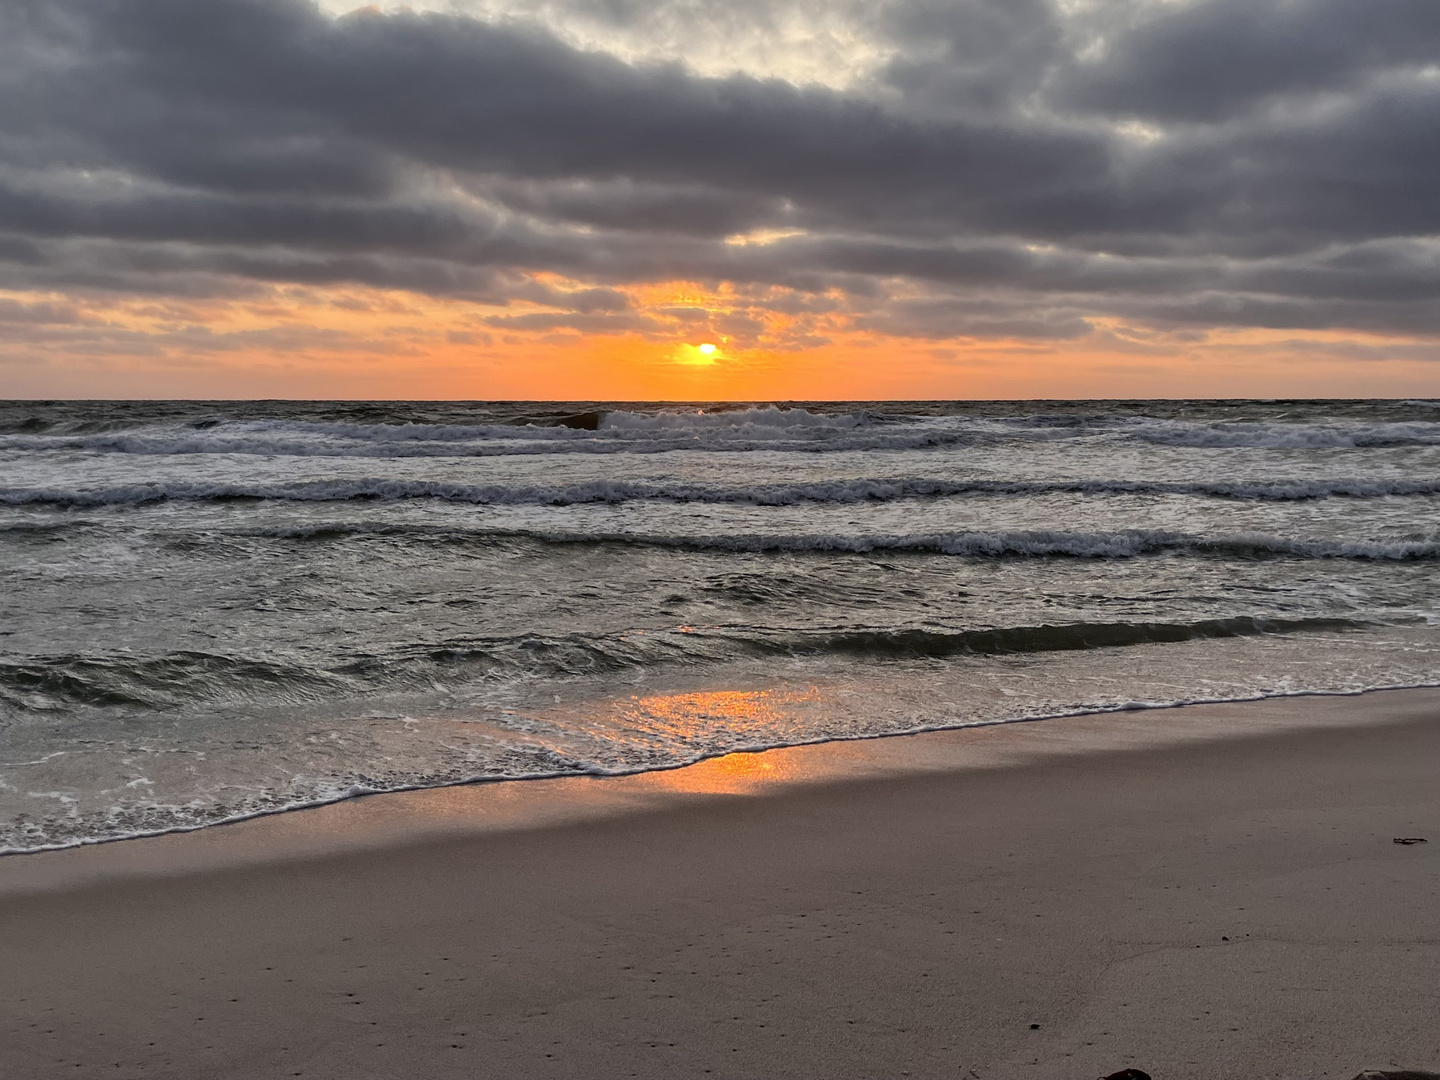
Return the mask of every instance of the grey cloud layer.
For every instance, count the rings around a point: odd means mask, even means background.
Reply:
[[[864,325],[912,334],[1079,336],[1101,317],[1154,327],[1256,326],[1440,334],[1440,6],[1433,0],[1114,0],[1080,21],[1039,0],[899,0],[874,6],[868,30],[889,57],[868,82],[846,92],[742,75],[705,79],[676,64],[631,64],[601,51],[580,51],[535,26],[446,15],[360,13],[335,20],[299,0],[10,0],[0,15],[0,288],[92,287],[155,293],[237,292],[248,282],[358,283],[500,302],[528,299],[570,314],[502,316],[500,325],[653,330],[612,287],[657,277],[729,282],[778,304],[786,288],[848,298]],[[578,292],[537,292],[527,273],[555,272],[596,287]],[[795,234],[764,245],[724,242],[755,229]],[[742,340],[759,326],[741,314],[730,321]]]

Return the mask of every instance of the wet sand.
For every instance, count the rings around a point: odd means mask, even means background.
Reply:
[[[1440,1068],[1440,691],[1405,691],[1113,715],[748,755],[648,777],[493,785],[370,799],[190,834],[0,860],[0,1076],[215,1077],[1095,1077],[1131,1064],[1159,1079],[1186,1077],[1352,1077],[1364,1067]],[[1428,844],[1394,845],[1395,836],[1428,836]]]

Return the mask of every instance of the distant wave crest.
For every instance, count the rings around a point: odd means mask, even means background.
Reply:
[[[661,453],[688,450],[739,452],[759,450],[801,452],[922,449],[973,443],[1107,438],[1178,447],[1282,449],[1369,448],[1440,445],[1440,424],[1429,420],[1385,421],[1337,420],[1314,421],[1252,420],[1198,421],[1100,414],[1008,417],[885,415],[862,410],[834,415],[768,406],[718,411],[668,410],[646,413],[619,410],[553,418],[545,422],[464,424],[331,422],[272,419],[236,420],[146,426],[121,430],[62,431],[21,424],[0,435],[0,450],[25,451],[63,450],[146,455],[272,455],[306,457],[477,457],[546,454]]]
[[[1407,422],[1391,423],[1357,422],[1301,423],[1235,421],[1199,424],[1176,421],[1147,420],[1136,426],[1135,435],[1140,440],[1154,444],[1196,448],[1333,449],[1440,445],[1440,425],[1428,422]]]

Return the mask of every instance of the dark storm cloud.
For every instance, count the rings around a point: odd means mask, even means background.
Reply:
[[[191,184],[197,174],[177,169],[177,161],[228,159],[234,146],[262,137],[270,124],[282,144],[307,126],[314,140],[334,139],[348,150],[356,139],[398,160],[481,175],[542,180],[585,178],[694,186],[770,201],[791,198],[844,208],[876,206],[886,186],[899,184],[894,194],[960,215],[984,202],[1041,198],[1061,175],[1068,185],[1100,180],[1108,165],[1103,140],[1059,126],[915,121],[859,97],[750,78],[697,79],[675,66],[634,67],[604,54],[578,51],[536,32],[448,16],[354,16],[333,22],[299,3],[271,0],[100,0],[86,5],[88,37],[107,45],[98,58],[80,52],[73,67],[58,67],[55,91],[34,104],[114,162],[170,182]],[[266,168],[260,191],[311,190],[318,179],[311,153],[296,157],[288,184],[279,152]],[[362,186],[337,177],[337,194]]]
[[[1119,28],[1114,44],[1093,61],[1069,68],[1059,90],[1078,105],[1125,115],[1166,120],[1217,121],[1236,116],[1279,96],[1350,89],[1378,71],[1436,62],[1440,37],[1440,6],[1430,0],[1309,0],[1305,2],[1258,2],[1254,0],[1211,0],[1205,3],[1155,5]]]
[[[870,80],[846,91],[741,75],[704,78],[677,64],[637,63],[567,44],[537,26],[445,15],[359,13],[335,20],[300,0],[12,0],[0,13],[0,287],[220,295],[250,282],[354,283],[502,303],[527,300],[565,313],[498,315],[494,325],[652,331],[615,286],[675,277],[759,290],[752,310],[732,315],[736,337],[758,334],[757,311],[796,305],[794,289],[893,332],[935,336],[1074,336],[1106,316],[1157,326],[1333,327],[1428,334],[1440,332],[1440,6],[1433,0],[1200,0],[1180,4],[1117,0],[1080,18],[1041,0],[897,0],[874,8],[868,31],[888,57]],[[555,290],[528,276],[555,273],[593,287]],[[752,230],[776,231],[773,243],[725,243]],[[617,25],[641,9],[610,4]]]
[[[910,108],[931,115],[1006,115],[1041,88],[1069,60],[1064,22],[1048,0],[912,0],[883,7],[881,21],[885,34],[901,47],[882,73],[886,82],[903,93]]]
[[[1060,307],[1020,312],[1002,299],[966,298],[932,298],[896,301],[884,311],[871,316],[862,316],[859,321],[864,327],[895,335],[927,338],[974,337],[985,338],[994,337],[1051,340],[1063,340],[1077,338],[1089,333],[1092,327],[1076,310]]]
[[[680,234],[716,239],[761,226],[782,226],[793,223],[795,215],[790,204],[782,198],[696,186],[686,187],[636,183],[629,179],[507,182],[492,178],[472,188],[475,195],[498,200],[511,209],[554,221],[625,231]]]

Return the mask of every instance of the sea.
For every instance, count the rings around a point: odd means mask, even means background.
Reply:
[[[1178,705],[1440,684],[1440,402],[1425,400],[690,403],[69,401],[0,403],[0,851],[22,852],[188,829],[397,789],[670,769],[729,752]]]

